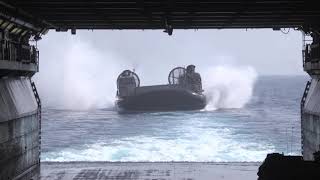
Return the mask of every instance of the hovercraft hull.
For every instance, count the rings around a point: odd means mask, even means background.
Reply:
[[[123,98],[117,100],[116,104],[120,111],[166,111],[187,110],[194,110],[203,109],[206,105],[206,97],[202,94],[196,93],[190,90],[183,88],[178,88],[162,87],[158,86],[156,87],[147,87],[143,89],[137,89],[134,95]]]

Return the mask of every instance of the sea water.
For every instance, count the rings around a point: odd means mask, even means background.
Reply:
[[[58,106],[49,106],[43,109],[42,122],[42,146],[41,161],[48,161],[215,161],[219,162],[248,161],[262,161],[268,153],[276,152],[287,154],[301,155],[300,101],[308,76],[261,76],[249,82],[237,82],[242,81],[241,77],[228,82],[228,78],[221,77],[205,89],[211,102],[205,109],[194,111],[161,112],[126,114],[120,114],[110,106],[85,109],[75,109]],[[214,70],[219,73],[219,68]],[[218,77],[218,73],[212,77]],[[250,83],[245,85],[242,83]]]

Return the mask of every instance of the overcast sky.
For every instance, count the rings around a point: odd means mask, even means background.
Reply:
[[[303,75],[301,61],[302,35],[300,31],[294,31],[292,28],[289,33],[285,34],[279,31],[274,31],[270,29],[256,30],[247,30],[243,29],[241,30],[175,30],[171,37],[159,30],[150,30],[140,31],[116,30],[112,31],[102,30],[87,30],[77,31],[77,35],[73,35],[69,32],[60,32],[50,31],[39,43],[41,58],[41,63],[43,67],[52,57],[59,58],[72,44],[80,42],[86,44],[97,52],[108,54],[119,59],[119,63],[126,63],[129,69],[138,68],[142,65],[149,68],[148,72],[153,72],[157,70],[157,67],[166,66],[173,67],[177,65],[183,66],[192,63],[198,67],[209,66],[217,64],[227,64],[251,66],[256,70],[259,75]],[[105,57],[107,62],[110,56]]]

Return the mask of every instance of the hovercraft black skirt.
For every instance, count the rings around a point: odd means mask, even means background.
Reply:
[[[203,109],[206,105],[206,97],[202,94],[196,93],[186,89],[166,89],[164,90],[159,90],[150,92],[140,93],[133,96],[129,96],[124,98],[119,98],[116,102],[117,108],[118,106],[119,111],[164,111],[187,110],[194,110]]]

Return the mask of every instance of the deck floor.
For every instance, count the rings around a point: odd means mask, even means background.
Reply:
[[[205,180],[217,180],[221,179],[236,180],[250,180],[257,179],[258,166],[259,167],[261,163],[255,162],[245,163],[241,162],[229,163],[205,162],[41,162],[41,180],[68,180],[72,179],[77,180],[85,180],[83,179],[93,180],[97,179],[102,180],[177,180],[194,180],[198,179]]]

